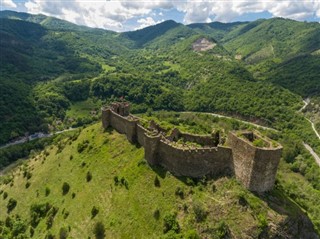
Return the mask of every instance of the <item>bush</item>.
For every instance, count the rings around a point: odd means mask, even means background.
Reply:
[[[4,201],[8,196],[8,193],[6,192],[3,193],[3,197]]]
[[[170,231],[172,231],[176,233],[179,233],[180,229],[179,223],[176,220],[176,215],[171,213],[166,215],[165,214],[163,221],[163,232],[166,233]]]
[[[103,223],[101,222],[97,222],[94,227],[94,230],[93,231],[95,235],[96,239],[101,239],[105,238],[105,228]]]
[[[129,189],[128,184],[128,182],[123,176],[120,181],[123,186],[125,186],[126,189]]]
[[[86,178],[87,182],[90,182],[92,178],[92,176],[91,172],[88,171],[86,175]]]
[[[160,187],[160,182],[157,176],[156,176],[154,180],[154,183],[155,187]]]
[[[47,217],[48,216],[46,223],[47,227],[47,229],[51,228],[53,224],[55,216],[57,213],[59,208],[53,207],[48,211]]]
[[[45,236],[45,239],[55,239],[55,237],[51,232],[47,232],[49,233]]]
[[[154,211],[153,216],[156,220],[159,220],[160,216],[160,212],[158,208],[157,210]]]
[[[114,182],[116,186],[119,184],[119,180],[118,176],[114,176],[113,180],[114,178]]]
[[[31,184],[28,180],[25,186],[26,189],[30,187]]]
[[[50,189],[51,188],[47,187],[45,189],[45,196],[47,197],[50,193]]]
[[[205,220],[207,216],[207,212],[206,211],[202,206],[202,205],[198,203],[194,203],[193,205],[193,209],[195,216],[196,222],[201,222]]]
[[[178,187],[177,187],[175,191],[175,195],[180,197],[182,200],[184,197],[184,192],[182,188]]]
[[[79,154],[80,153],[84,151],[89,145],[89,141],[88,140],[84,140],[81,144],[80,142],[77,146],[77,150]]]
[[[196,230],[190,230],[186,232],[184,238],[187,239],[200,239],[200,236],[198,235]]]
[[[220,221],[216,227],[214,229],[214,233],[212,238],[216,239],[225,238],[230,238],[230,231],[228,226],[224,221]]]
[[[39,223],[41,218],[44,218],[47,214],[47,212],[53,207],[48,203],[44,203],[42,204],[32,204],[30,208],[30,214],[31,218],[30,222],[31,226],[35,228]]]
[[[67,239],[68,235],[68,232],[66,228],[62,227],[63,228],[60,228],[59,234],[59,238],[62,239]]]
[[[7,205],[7,212],[9,213],[16,207],[17,203],[17,201],[15,199],[11,198],[10,198]]]
[[[90,218],[94,218],[99,212],[99,209],[97,207],[93,206],[91,211],[91,215],[92,217]]]
[[[66,182],[64,182],[62,188],[62,194],[65,195],[69,192],[70,188],[70,185]]]

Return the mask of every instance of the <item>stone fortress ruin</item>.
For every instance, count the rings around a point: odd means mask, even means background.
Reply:
[[[126,102],[116,102],[107,107],[102,107],[102,123],[104,128],[112,127],[120,133],[125,134],[128,140],[132,143],[136,143],[142,146],[145,152],[145,158],[151,166],[161,166],[172,173],[177,176],[186,176],[196,178],[207,176],[234,175],[245,187],[251,191],[262,192],[273,189],[276,174],[282,150],[281,146],[262,136],[256,131],[252,132],[244,131],[229,132],[226,142],[227,147],[221,145],[219,132],[209,135],[197,135],[180,132],[178,129],[173,129],[170,134],[153,121],[150,122],[150,126],[146,128],[141,125],[139,118],[130,114],[130,104]],[[184,142],[193,142],[198,147],[184,147],[176,143],[178,140]],[[259,141],[259,145],[253,143]]]

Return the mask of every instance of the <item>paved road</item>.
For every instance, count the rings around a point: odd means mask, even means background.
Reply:
[[[320,158],[308,144],[304,143],[303,144],[304,146],[310,153],[314,158],[318,165],[320,166]],[[310,123],[312,127],[312,128],[316,135],[319,139],[320,141],[320,135],[316,129],[314,123],[309,119],[305,117]],[[307,106],[310,102],[310,99],[308,98],[304,100],[303,99],[304,105],[299,111],[300,112],[302,112]]]
[[[310,153],[314,158],[319,166],[320,166],[320,158],[313,150],[308,144],[304,143],[303,144],[304,146]]]
[[[41,132],[35,134],[28,137],[24,137],[20,139],[13,142],[8,143],[4,145],[0,146],[0,149],[9,147],[9,146],[21,144],[41,138],[46,138],[50,137],[54,135],[60,134],[64,132],[75,130],[78,128],[70,128],[65,130],[55,132],[55,133],[46,134]]]
[[[210,115],[221,118],[224,118],[236,120],[245,124],[251,125],[256,127],[259,128],[267,130],[279,131],[273,128],[268,127],[257,124],[247,121],[246,121],[232,117],[218,114],[214,113],[197,112],[179,112],[182,113],[192,113],[203,114]]]

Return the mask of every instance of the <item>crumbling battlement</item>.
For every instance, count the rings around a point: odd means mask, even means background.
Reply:
[[[166,137],[161,127],[152,121],[148,129],[144,128],[139,122],[139,118],[129,114],[130,107],[128,103],[123,102],[111,104],[111,107],[102,107],[102,123],[104,128],[112,127],[121,133],[126,135],[128,140],[132,143],[137,143],[144,147],[145,153],[145,158],[151,166],[160,165],[177,176],[187,176],[197,178],[205,176],[230,175],[235,175],[238,180],[247,188],[252,191],[264,192],[273,188],[277,169],[281,155],[282,147],[278,145],[274,147],[271,141],[259,135],[258,132],[230,132],[227,141],[229,147],[219,146],[219,134],[207,135],[203,136],[183,133],[176,129],[173,130],[170,136]],[[178,139],[199,144],[199,147],[184,147],[180,144],[175,143]],[[258,147],[253,144],[258,139],[263,143],[263,147]]]

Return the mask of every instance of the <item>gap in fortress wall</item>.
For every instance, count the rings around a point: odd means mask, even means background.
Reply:
[[[280,145],[261,135],[257,131],[251,132],[245,131],[229,132],[227,140],[227,146],[222,146],[219,132],[215,132],[210,135],[198,135],[181,132],[177,129],[173,129],[170,134],[159,125],[151,121],[149,127],[145,128],[140,123],[139,118],[130,114],[130,104],[126,102],[116,102],[107,107],[102,107],[102,124],[104,128],[112,127],[120,133],[125,134],[128,140],[132,143],[136,143],[142,146],[145,152],[145,158],[150,166],[161,166],[172,173],[177,176],[184,176],[198,178],[205,176],[211,176],[233,175],[248,189],[252,191],[261,192],[267,191],[272,189],[274,185],[277,170],[282,150]],[[188,143],[192,142],[192,147]]]

